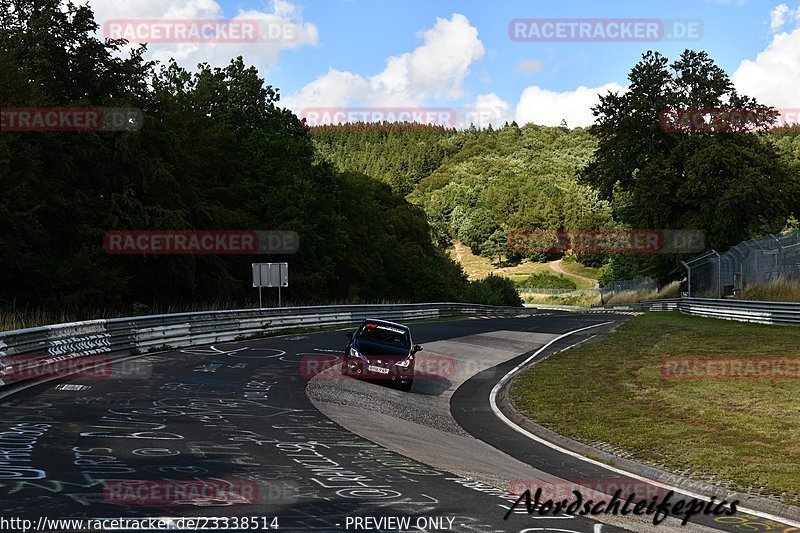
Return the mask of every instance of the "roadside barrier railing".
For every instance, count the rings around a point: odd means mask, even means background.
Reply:
[[[312,328],[355,324],[366,318],[402,321],[476,315],[489,316],[531,313],[530,309],[457,303],[429,303],[425,304],[385,304],[248,309],[171,314],[111,319],[101,319],[0,332],[0,388],[35,376],[47,374],[46,369],[55,366],[69,367],[69,363],[86,356],[124,357],[151,351],[241,340],[299,328]]]
[[[730,320],[773,325],[783,325],[800,326],[800,302],[778,302],[743,300],[692,298],[679,298],[675,299],[668,299],[645,301],[638,304],[630,304],[627,308],[636,306],[640,309],[650,311],[670,311],[677,310],[684,314]]]

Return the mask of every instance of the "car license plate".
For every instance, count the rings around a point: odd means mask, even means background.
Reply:
[[[368,365],[368,369],[369,371],[383,374],[387,374],[389,373],[389,369],[372,365]]]

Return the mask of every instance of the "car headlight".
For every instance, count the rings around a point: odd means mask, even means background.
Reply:
[[[407,368],[412,364],[414,360],[413,355],[410,355],[405,359],[396,363],[395,366],[402,368]]]
[[[358,352],[355,348],[351,347],[349,350],[349,355],[360,359],[366,359],[365,357]]]

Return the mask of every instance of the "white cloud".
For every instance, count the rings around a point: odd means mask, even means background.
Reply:
[[[281,27],[281,37],[256,42],[236,43],[152,43],[148,45],[147,59],[166,61],[173,57],[185,68],[194,69],[197,63],[207,62],[213,66],[224,66],[234,57],[242,55],[246,63],[256,65],[262,72],[270,70],[277,62],[281,50],[318,44],[318,28],[313,24],[303,21],[300,8],[286,0],[273,0],[271,10],[240,10],[231,20],[238,21],[256,21],[262,31]],[[95,19],[100,26],[99,35],[104,38],[104,24],[109,21],[166,20],[197,20],[220,19],[223,15],[222,6],[215,0],[88,0],[95,14]],[[128,48],[137,47],[139,43],[132,43]]]
[[[762,103],[780,108],[798,109],[800,105],[800,58],[800,6],[794,9],[782,3],[771,11],[770,26],[775,33],[769,45],[752,60],[743,60],[732,76],[732,80],[739,93],[755,97]],[[538,86],[529,86],[523,92],[515,109],[515,119],[519,124],[530,123],[555,126],[565,120],[570,127],[591,125],[595,119],[590,109],[599,102],[598,95],[611,91],[626,91],[624,87],[616,83],[609,83],[599,87],[589,88],[582,86],[572,91],[561,92],[544,89]],[[792,22],[792,28],[778,32]]]
[[[775,34],[767,48],[758,54],[754,60],[743,60],[731,78],[738,91],[745,95],[755,97],[762,103],[770,106],[796,108],[800,107],[800,93],[797,89],[800,84],[800,28],[796,28]],[[771,26],[773,30],[782,28],[791,20],[800,23],[800,7],[793,12],[783,4],[773,10],[771,16]]]
[[[472,63],[484,57],[484,46],[478,38],[477,29],[471,25],[465,15],[455,14],[449,19],[437,19],[435,25],[421,34],[425,42],[412,51],[388,58],[384,69],[379,73],[369,76],[333,69],[281,100],[285,105],[299,114],[306,108],[338,107],[421,107],[431,100],[460,98],[464,94],[463,83],[470,70]]]
[[[298,92],[282,98],[283,104],[292,109],[299,112],[302,107],[343,107],[353,104],[356,97],[360,95],[368,95],[370,91],[369,81],[359,75],[348,72],[331,69],[328,73],[307,84]]]
[[[332,69],[283,99],[282,103],[312,123],[323,123],[344,121],[377,119],[378,112],[399,114],[399,108],[418,108],[439,109],[429,106],[430,102],[456,99],[464,96],[463,84],[474,62],[481,60],[485,52],[476,30],[463,15],[455,14],[449,19],[437,19],[435,25],[421,34],[424,42],[412,51],[388,58],[382,71],[372,75]],[[558,92],[532,87],[525,89],[516,108],[494,93],[480,95],[466,105],[455,110],[457,128],[465,128],[472,124],[483,129],[489,125],[500,127],[506,122],[517,121],[520,125],[530,122],[546,125],[559,125],[563,119],[571,126],[586,126],[593,122],[591,107],[599,102],[598,95],[609,90],[621,91],[625,88],[615,82],[594,88],[580,87],[574,91]],[[526,60],[517,65],[517,71],[536,72],[544,67],[538,60]],[[367,114],[365,108],[377,113]]]
[[[482,129],[487,127],[491,124],[493,128],[502,127],[506,122],[510,122],[514,120],[511,105],[493,93],[480,95],[471,103],[459,110],[456,128],[463,129],[469,128],[471,124],[478,128]]]
[[[790,10],[786,4],[780,4],[772,10],[771,15],[770,27],[773,32],[778,30],[787,23],[787,15],[791,16],[789,14]]]
[[[222,10],[220,5],[213,0],[90,0],[89,4],[94,11],[96,20],[101,26],[107,19],[153,19],[214,18],[221,16]]]
[[[543,65],[541,61],[535,60],[521,60],[515,67],[514,71],[520,73],[535,73],[539,72],[543,69]]]
[[[558,126],[564,119],[569,127],[586,126],[591,125],[595,119],[590,109],[599,103],[599,95],[609,91],[622,92],[626,88],[616,83],[609,83],[599,87],[589,88],[581,86],[572,91],[557,92],[544,89],[537,86],[530,86],[523,91],[516,109],[515,119],[518,124],[533,123],[541,125]]]

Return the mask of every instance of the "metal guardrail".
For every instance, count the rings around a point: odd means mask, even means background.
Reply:
[[[367,318],[394,320],[409,320],[471,315],[497,315],[530,313],[525,308],[488,306],[475,304],[448,303],[424,304],[358,305],[254,309],[185,313],[87,321],[0,332],[0,388],[42,374],[41,370],[86,356],[124,357],[147,351],[161,346],[182,347],[239,340],[300,327],[320,327],[353,324]]]
[[[639,303],[631,303],[629,304],[608,304],[596,306],[591,306],[589,309],[590,313],[592,311],[635,311],[643,309]]]
[[[641,302],[640,307],[645,310],[658,311],[677,310],[686,314],[722,319],[773,325],[785,325],[800,326],[800,303],[788,302],[776,302],[740,300],[691,298],[657,300]]]

